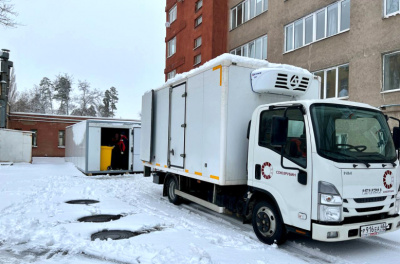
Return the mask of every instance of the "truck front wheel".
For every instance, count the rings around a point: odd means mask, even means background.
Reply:
[[[180,204],[181,200],[181,198],[175,194],[175,190],[177,189],[178,185],[178,183],[176,177],[172,176],[168,179],[166,188],[167,190],[168,198],[170,202],[176,205]]]
[[[252,225],[255,233],[259,240],[267,244],[272,244],[276,241],[277,244],[281,244],[285,242],[286,238],[286,229],[281,218],[279,213],[276,208],[266,201],[259,201],[255,206],[253,210],[252,221]]]

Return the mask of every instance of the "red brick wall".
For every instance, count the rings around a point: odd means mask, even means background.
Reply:
[[[37,147],[32,147],[32,157],[65,157],[65,148],[58,146],[58,134],[59,130],[65,130],[66,127],[85,120],[90,119],[122,120],[120,119],[112,119],[102,118],[86,117],[66,116],[31,114],[33,113],[10,113],[8,117],[8,125],[9,129],[16,129],[26,131],[30,131],[33,129],[37,129]],[[137,120],[126,120],[129,121],[139,121]]]
[[[186,72],[205,63],[206,61],[210,60],[227,51],[227,42],[228,24],[227,26],[228,7],[227,0],[203,0],[203,7],[195,13],[195,4],[198,0],[187,0],[183,1],[171,0],[167,0],[165,9],[166,13],[166,21],[168,21],[169,10],[177,3],[177,19],[167,28],[165,41],[166,45],[166,67],[164,71],[167,81],[167,74],[175,69],[177,73],[181,73]],[[168,42],[176,36],[177,44],[176,53],[168,58]],[[202,45],[198,48],[194,50],[194,40],[202,35]],[[194,27],[195,19],[201,15],[203,16],[203,21],[201,25]],[[201,53],[201,63],[194,67],[194,57]]]

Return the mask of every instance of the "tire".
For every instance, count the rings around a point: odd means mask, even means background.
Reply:
[[[170,178],[169,176],[166,186],[166,188],[169,201],[175,205],[177,205],[181,203],[181,198],[177,195],[175,194],[175,190],[176,190],[178,186],[178,182],[175,176],[171,176]]]
[[[252,223],[253,229],[258,239],[263,243],[271,245],[276,241],[277,244],[281,244],[285,242],[287,237],[287,232],[277,208],[266,201],[259,201],[255,206],[253,210],[252,219]]]

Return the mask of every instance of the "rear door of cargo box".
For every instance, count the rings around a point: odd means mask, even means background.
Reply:
[[[171,98],[170,103],[169,131],[169,153],[168,151],[169,159],[169,165],[173,167],[184,168],[185,150],[185,131],[186,123],[185,125],[186,93],[186,82],[177,86],[171,88],[170,97]]]

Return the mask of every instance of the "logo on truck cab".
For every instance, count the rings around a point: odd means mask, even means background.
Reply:
[[[263,164],[261,170],[263,177],[263,178],[268,179],[270,179],[272,177],[273,173],[273,168],[271,164],[272,163],[266,162],[264,163]]]
[[[394,179],[394,178],[391,171],[389,170],[388,170],[384,173],[383,178],[383,183],[386,189],[391,189],[393,187]]]

